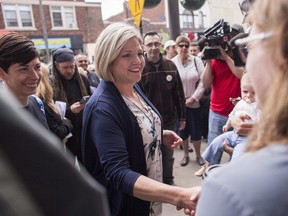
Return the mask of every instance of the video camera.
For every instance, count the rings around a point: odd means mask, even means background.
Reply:
[[[220,45],[226,52],[228,49],[228,41],[232,38],[230,26],[228,22],[224,22],[224,19],[220,19],[219,21],[215,23],[212,27],[209,28],[204,31],[204,37],[201,38],[198,42],[201,48],[202,47],[207,46],[205,49],[203,55],[204,53],[203,59],[219,59],[220,55],[220,49],[214,46]]]

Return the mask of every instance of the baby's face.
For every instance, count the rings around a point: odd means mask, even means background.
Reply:
[[[255,93],[253,88],[251,84],[247,82],[245,82],[241,84],[241,95],[243,100],[248,103],[252,103],[255,102]]]

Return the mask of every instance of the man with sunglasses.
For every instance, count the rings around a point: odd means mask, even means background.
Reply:
[[[222,133],[222,128],[227,120],[229,114],[232,110],[234,106],[229,100],[229,98],[236,98],[240,97],[241,93],[240,88],[240,80],[242,76],[244,71],[244,67],[236,67],[234,62],[232,50],[228,44],[228,50],[225,51],[221,46],[217,47],[220,49],[220,59],[207,59],[205,68],[201,78],[203,82],[205,88],[212,87],[210,102],[209,121],[208,142],[208,146],[213,140],[213,139]],[[244,30],[238,25],[232,25],[232,32],[235,36]]]
[[[185,98],[181,80],[177,68],[173,62],[163,57],[160,51],[162,44],[160,35],[156,32],[148,32],[143,36],[145,55],[145,65],[140,83],[139,83],[143,91],[160,113],[163,119],[163,129],[167,129],[176,131],[177,125],[177,119],[179,120],[180,128],[185,128]],[[173,168],[174,159],[173,156],[173,150],[163,145],[162,150],[163,174],[163,182],[170,185],[174,185]]]

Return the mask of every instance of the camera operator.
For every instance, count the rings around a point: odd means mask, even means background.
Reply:
[[[212,142],[214,138],[222,133],[222,128],[225,124],[228,118],[228,114],[232,111],[234,105],[229,101],[229,98],[236,98],[240,96],[240,80],[244,71],[244,67],[236,67],[234,63],[232,49],[228,42],[225,51],[221,45],[215,45],[214,48],[218,48],[220,52],[218,57],[212,59],[206,58],[206,65],[203,73],[201,78],[203,82],[205,88],[212,88],[211,94],[209,116],[209,124],[208,139],[207,141],[208,145]],[[236,24],[231,27],[231,32],[230,34],[232,38],[243,31],[242,26]],[[204,54],[206,48],[204,48]],[[205,59],[205,53],[204,56]]]

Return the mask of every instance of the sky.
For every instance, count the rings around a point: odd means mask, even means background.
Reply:
[[[101,2],[102,4],[102,16],[103,20],[105,20],[110,17],[123,11],[123,4],[124,0],[84,0],[87,2]]]

